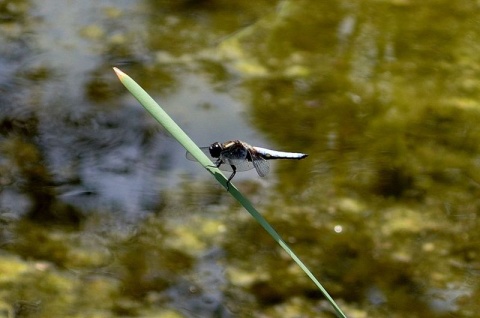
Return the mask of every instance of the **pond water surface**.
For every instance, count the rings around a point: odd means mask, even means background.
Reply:
[[[318,278],[349,317],[476,317],[480,309],[480,200],[480,4],[474,1],[315,1],[311,0],[279,1],[73,1],[65,2],[16,0],[0,6],[0,311],[10,317],[334,317],[332,309],[310,280],[243,209],[196,163],[185,160],[185,150],[153,120],[119,82],[111,68],[120,67],[146,89],[199,145],[238,138],[256,146],[310,154],[304,161],[274,162],[269,177],[260,179],[254,171],[238,174],[234,181]]]

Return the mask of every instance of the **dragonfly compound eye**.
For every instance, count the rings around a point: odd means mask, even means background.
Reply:
[[[216,142],[212,144],[211,145],[209,148],[210,155],[214,158],[219,158],[222,150],[220,143]]]

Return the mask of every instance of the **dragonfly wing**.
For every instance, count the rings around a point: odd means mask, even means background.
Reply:
[[[233,171],[231,165],[234,165],[236,167],[236,171],[245,171],[250,170],[254,168],[254,165],[250,162],[245,159],[231,159],[224,156],[222,156],[222,159],[223,163],[218,167],[220,170],[227,171]],[[217,162],[218,158],[213,158],[210,154],[210,152],[209,147],[201,147],[200,149],[206,154],[208,158],[209,158],[215,163]],[[186,151],[186,158],[189,160],[193,161],[197,161],[190,152]]]
[[[264,177],[269,174],[270,169],[268,161],[260,157],[253,160],[253,164],[257,172],[260,177]]]
[[[249,150],[253,165],[255,168],[257,172],[260,177],[264,177],[267,175],[268,175],[270,169],[268,161],[263,158],[263,157],[256,155],[255,155],[250,151]]]
[[[254,168],[254,165],[249,161],[245,159],[237,159],[223,158],[224,162],[220,165],[219,169],[226,171],[233,171],[231,165],[233,165],[236,167],[236,171],[246,171],[250,170]]]

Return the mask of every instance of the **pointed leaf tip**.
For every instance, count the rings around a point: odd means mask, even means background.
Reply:
[[[117,67],[113,67],[113,69],[115,72],[118,78],[119,76],[120,80],[124,75],[125,77],[125,73],[124,73],[119,69]]]

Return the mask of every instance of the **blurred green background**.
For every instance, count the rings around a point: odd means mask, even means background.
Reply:
[[[305,262],[349,317],[478,317],[480,306],[480,5],[478,1],[341,0],[228,1],[224,0],[132,1],[86,1],[20,0],[0,2],[0,315],[6,317],[334,317],[330,307],[309,279],[243,209],[197,164],[186,160],[184,150],[155,122],[119,83],[111,67],[117,66],[140,83],[199,145],[238,138],[256,146],[310,154],[306,160],[274,163],[269,177],[261,180],[254,171],[238,174],[234,181]]]

